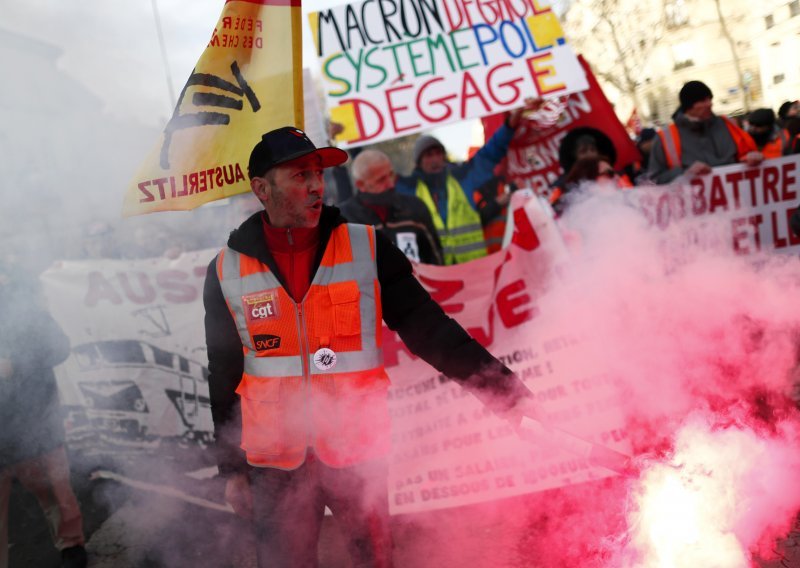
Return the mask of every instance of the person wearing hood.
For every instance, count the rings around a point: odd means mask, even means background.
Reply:
[[[357,193],[339,205],[342,215],[350,222],[372,225],[389,238],[412,262],[442,265],[442,250],[430,213],[421,200],[414,196],[401,194],[395,191],[396,174],[390,159],[386,154],[378,150],[366,149],[357,155],[353,161],[351,173]]]
[[[613,166],[617,159],[616,149],[610,137],[599,130],[591,127],[579,127],[569,131],[559,144],[559,161],[563,174],[553,183],[548,199],[555,213],[560,216],[565,210],[572,198],[569,194],[587,182],[610,181],[620,188],[630,188],[632,184],[627,174],[615,172]]]
[[[648,176],[654,183],[661,184],[669,183],[682,175],[692,177],[706,175],[715,167],[742,162],[752,166],[758,165],[764,158],[749,135],[728,118],[713,114],[713,94],[707,85],[699,81],[688,81],[681,89],[679,95],[680,107],[673,117],[673,123],[659,131],[651,152]]]
[[[787,128],[789,120],[798,117],[800,114],[800,101],[786,101],[779,106],[777,122],[780,127]]]
[[[343,164],[348,154],[334,147],[317,148],[302,130],[288,126],[265,133],[250,155],[248,170],[252,190],[265,208],[244,221],[209,265],[203,293],[211,411],[215,433],[214,451],[221,476],[225,479],[225,498],[239,515],[252,519],[259,567],[318,567],[317,544],[327,505],[343,534],[354,566],[392,566],[392,550],[388,496],[388,459],[391,443],[391,417],[389,411],[389,379],[383,364],[382,322],[398,334],[408,350],[475,395],[493,412],[519,429],[525,416],[536,415],[536,401],[523,382],[444,312],[414,276],[412,264],[390,240],[371,226],[346,222],[336,207],[323,205],[323,169]]]
[[[635,140],[636,146],[641,155],[641,162],[637,172],[633,177],[634,180],[640,173],[647,171],[649,163],[651,152],[657,136],[657,131],[653,128],[643,128]]]
[[[519,124],[525,107],[509,112],[504,123],[475,155],[466,162],[457,164],[449,162],[443,144],[433,136],[423,135],[416,141],[413,151],[414,171],[408,176],[398,176],[397,191],[420,198],[428,208],[441,241],[444,253],[444,265],[456,264],[483,257],[488,254],[480,215],[474,199],[474,192],[493,177],[495,168],[505,157],[516,128]],[[500,206],[504,206],[510,198],[507,194],[498,198],[504,201]]]
[[[769,159],[778,158],[791,153],[791,140],[788,132],[777,124],[776,116],[773,110],[769,108],[762,108],[752,111],[747,118],[747,131],[753,139],[758,150],[763,154],[765,159]]]

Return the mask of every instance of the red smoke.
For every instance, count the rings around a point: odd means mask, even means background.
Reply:
[[[800,261],[789,257],[740,258],[723,249],[703,250],[648,227],[642,216],[617,193],[596,196],[572,206],[561,220],[564,230],[580,236],[571,265],[540,304],[544,327],[554,322],[584,338],[575,357],[576,376],[609,376],[618,384],[626,428],[624,433],[637,456],[638,475],[631,478],[618,477],[502,501],[491,505],[438,513],[463,530],[450,530],[445,519],[428,528],[438,536],[438,554],[468,562],[459,552],[477,528],[500,523],[502,537],[485,538],[492,560],[470,562],[471,566],[639,568],[745,568],[776,556],[776,540],[786,536],[800,506],[800,419],[792,395],[797,372],[800,314]],[[584,431],[598,428],[587,416]]]

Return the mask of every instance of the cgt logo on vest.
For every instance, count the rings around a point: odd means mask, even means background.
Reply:
[[[281,346],[281,337],[267,334],[261,334],[259,335],[254,335],[253,337],[255,349],[258,351],[263,351],[277,349]]]
[[[248,296],[243,296],[244,311],[247,321],[251,322],[274,318],[278,317],[278,309],[277,294],[273,291],[268,292],[262,292]]]

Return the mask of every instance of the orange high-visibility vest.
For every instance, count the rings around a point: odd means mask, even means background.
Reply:
[[[245,450],[248,463],[257,467],[293,469],[304,463],[308,447],[312,447],[322,462],[333,467],[343,467],[387,455],[390,443],[390,420],[387,401],[389,381],[384,369],[381,346],[382,314],[375,256],[375,232],[372,226],[342,224],[334,228],[308,292],[301,302],[296,303],[267,266],[256,259],[227,248],[218,256],[217,267],[220,284],[242,340],[245,371],[236,391],[241,401],[242,427],[241,447]]]
[[[624,173],[617,175],[617,180],[616,178],[617,186],[621,189],[631,189],[635,187],[634,183],[633,183],[628,175]]]
[[[779,158],[792,152],[789,147],[790,141],[790,135],[786,129],[780,129],[779,134],[775,139],[769,142],[760,150],[766,159]]]
[[[503,208],[502,213],[497,217],[491,220],[487,225],[483,227],[483,231],[487,249],[487,253],[491,254],[502,250],[502,246],[506,228],[506,220],[504,215],[507,213],[507,208]]]
[[[682,166],[681,142],[679,132],[677,125],[673,122],[668,128],[662,128],[658,130],[658,133],[665,156],[667,167],[670,168]],[[729,118],[722,116],[725,124],[735,143],[737,150],[737,160],[742,161],[748,152],[757,151],[755,143],[749,134],[734,124]]]
[[[498,215],[492,219],[482,228],[487,251],[490,254],[501,250],[506,227],[507,207],[503,207]],[[504,194],[505,190],[505,184],[498,180],[495,195],[499,196]],[[483,197],[480,191],[473,191],[473,201],[477,204]]]

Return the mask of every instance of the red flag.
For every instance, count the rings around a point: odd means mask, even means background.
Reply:
[[[548,194],[550,186],[562,173],[559,161],[559,144],[569,131],[579,127],[591,127],[604,133],[613,143],[616,153],[615,169],[620,169],[641,159],[638,150],[604,94],[585,60],[578,56],[590,87],[586,91],[574,93],[560,100],[563,108],[557,121],[549,121],[535,113],[518,127],[507,154],[508,166],[508,178],[520,187],[530,187],[539,194]],[[503,123],[504,115],[486,116],[483,120],[484,130],[487,138]]]
[[[634,137],[640,134],[642,130],[642,123],[638,115],[638,112],[636,108],[634,108],[631,115],[626,123],[626,127],[629,133],[633,135]]]

